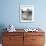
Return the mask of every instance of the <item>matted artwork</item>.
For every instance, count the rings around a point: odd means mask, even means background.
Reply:
[[[30,22],[34,21],[34,7],[31,5],[21,5],[20,8],[20,22]]]

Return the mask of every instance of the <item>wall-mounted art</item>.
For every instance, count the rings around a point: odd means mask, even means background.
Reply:
[[[34,9],[33,5],[21,5],[20,8],[20,22],[30,22],[34,21]]]

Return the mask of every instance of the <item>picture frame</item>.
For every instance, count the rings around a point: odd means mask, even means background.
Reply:
[[[34,20],[34,6],[32,5],[20,5],[20,22],[33,22]]]

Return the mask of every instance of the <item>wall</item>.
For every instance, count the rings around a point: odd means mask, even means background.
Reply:
[[[0,25],[2,24],[6,26],[10,24],[13,24],[16,28],[29,28],[29,27],[38,27],[40,24],[42,27],[46,27],[46,5],[45,4],[46,4],[46,0],[1,0],[0,2],[2,3],[0,3],[1,4]],[[19,16],[19,4],[22,5],[26,4],[26,5],[33,5],[34,6],[34,16],[35,16],[35,22],[31,22],[31,23],[21,23],[19,19],[20,16]],[[20,3],[19,3],[20,2]]]

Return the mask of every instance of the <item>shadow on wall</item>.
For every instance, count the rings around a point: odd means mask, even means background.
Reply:
[[[2,30],[6,27],[5,26],[4,24],[0,24],[0,43],[2,43],[2,36],[4,35],[1,33],[6,31]]]

